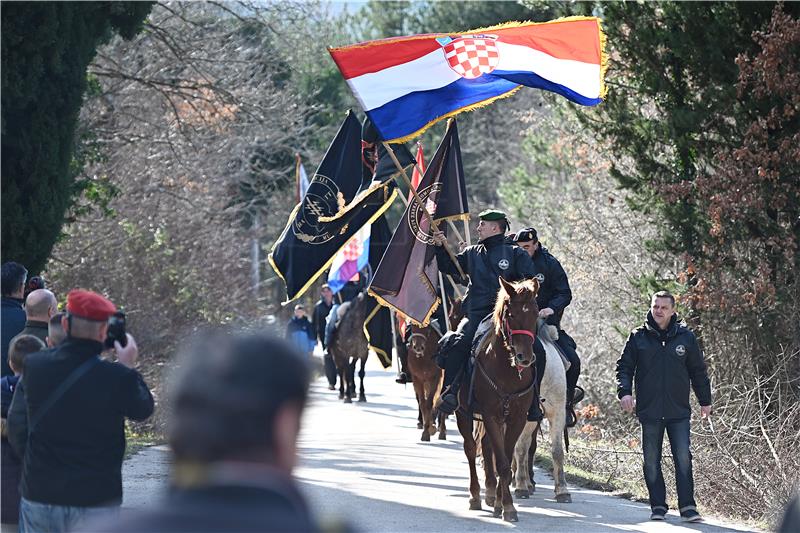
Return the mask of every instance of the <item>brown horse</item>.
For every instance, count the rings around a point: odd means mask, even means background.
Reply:
[[[526,422],[526,415],[531,404],[535,383],[533,366],[534,360],[533,343],[536,334],[538,309],[535,298],[540,285],[535,279],[510,283],[500,277],[500,287],[492,317],[493,325],[488,342],[482,344],[476,356],[471,386],[466,382],[459,392],[459,409],[456,414],[459,430],[464,440],[464,450],[470,467],[470,510],[481,510],[480,489],[476,468],[477,445],[473,435],[473,416],[480,413],[485,429],[485,436],[482,440],[483,461],[485,470],[487,505],[494,506],[494,516],[512,522],[518,521],[518,514],[513,504],[510,486],[512,476],[511,460],[516,442]],[[470,391],[474,400],[470,406]]]
[[[430,436],[436,432],[432,414],[435,398],[441,391],[443,372],[435,362],[433,358],[436,352],[439,335],[432,326],[422,327],[412,324],[410,338],[408,344],[408,369],[412,376],[412,380],[422,419],[422,441],[430,441]],[[439,440],[446,440],[445,414],[438,414]]]
[[[340,385],[339,399],[344,399],[344,403],[352,403],[352,397],[355,393],[355,370],[356,364],[360,359],[361,365],[359,373],[360,381],[359,402],[366,402],[364,385],[365,367],[368,351],[367,340],[363,330],[363,325],[366,318],[366,309],[367,299],[363,292],[356,297],[339,308],[341,319],[331,338],[328,348],[337,369]]]

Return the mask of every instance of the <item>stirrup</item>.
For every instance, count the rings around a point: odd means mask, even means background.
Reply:
[[[577,423],[577,416],[573,407],[569,405],[566,410],[566,416],[565,427],[570,428],[574,427]]]
[[[413,381],[408,373],[404,372],[401,372],[397,378],[395,379],[396,383],[403,384],[412,383]]]
[[[457,393],[451,390],[441,395],[434,407],[434,409],[445,415],[453,415],[458,407],[458,402]]]
[[[579,403],[583,400],[585,396],[585,392],[583,388],[579,386],[576,385],[574,389],[573,396],[572,404],[573,406],[578,403]]]

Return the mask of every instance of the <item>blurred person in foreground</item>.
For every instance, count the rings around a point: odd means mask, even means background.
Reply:
[[[66,333],[62,325],[62,319],[66,316],[65,313],[60,312],[53,315],[49,321],[48,328],[48,333],[45,341],[48,348],[52,348],[62,343],[66,338]]]
[[[28,355],[44,349],[44,344],[37,336],[20,334],[13,339],[9,347],[9,364],[15,375],[3,377],[0,381],[1,404],[2,410],[2,436],[0,448],[0,472],[2,479],[0,491],[2,495],[0,517],[1,524],[17,524],[19,519],[19,507],[20,503],[19,484],[21,479],[22,467],[20,459],[10,446],[7,436],[6,419],[16,386],[24,369],[25,360]]]
[[[20,334],[33,335],[39,338],[42,342],[46,342],[50,318],[58,312],[56,296],[50,291],[46,289],[36,289],[29,293],[25,301],[26,324]]]
[[[643,470],[651,508],[651,520],[665,520],[667,511],[666,492],[661,464],[664,435],[666,430],[674,462],[679,512],[684,523],[702,521],[695,504],[690,439],[690,384],[699,400],[701,416],[706,419],[711,413],[711,386],[703,356],[694,333],[679,320],[675,310],[675,297],[665,290],[653,294],[645,323],[630,334],[616,368],[618,397],[623,411],[630,412],[635,411],[642,427]],[[632,397],[634,385],[636,398]]]
[[[216,333],[206,335],[185,353],[170,389],[171,414],[168,429],[169,441],[174,454],[174,464],[169,489],[164,500],[150,508],[114,521],[110,520],[87,525],[86,531],[129,532],[157,531],[162,532],[308,532],[319,531],[292,476],[297,456],[297,440],[310,379],[308,362],[292,346],[281,340],[259,335],[238,336]]]
[[[24,329],[26,321],[26,314],[23,308],[25,287],[27,276],[27,269],[19,263],[10,261],[2,264],[1,270],[2,286],[2,307],[0,323],[0,331],[1,335],[0,346],[2,354],[2,359],[0,363],[0,375],[5,376],[14,375],[8,363],[8,349],[10,341]]]
[[[109,320],[116,311],[114,304],[99,294],[83,290],[73,290],[67,295],[66,315],[61,321],[68,338],[56,347],[29,355],[25,361],[25,370],[14,394],[8,418],[9,441],[17,454],[23,458],[23,474],[21,486],[20,529],[21,533],[69,531],[82,520],[108,512],[117,513],[122,500],[122,464],[125,448],[125,418],[144,420],[153,413],[154,400],[141,375],[134,369],[138,356],[138,349],[132,336],[126,334],[121,340],[114,340],[113,346],[118,362],[112,362],[99,358],[107,345]]]

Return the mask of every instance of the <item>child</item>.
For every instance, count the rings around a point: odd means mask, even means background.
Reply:
[[[20,482],[22,467],[21,461],[12,450],[6,436],[6,421],[13,394],[24,368],[24,360],[27,355],[45,349],[45,344],[38,338],[32,335],[19,335],[11,340],[9,347],[9,364],[14,374],[13,376],[4,376],[0,382],[0,386],[2,410],[2,437],[0,463],[0,471],[2,476],[0,488],[2,495],[2,507],[0,511],[0,521],[4,524],[17,524],[19,519],[19,510],[20,498],[18,486]]]

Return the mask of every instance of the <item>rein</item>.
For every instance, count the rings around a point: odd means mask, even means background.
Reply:
[[[475,358],[475,363],[481,374],[501,400],[503,408],[503,415],[504,417],[509,415],[509,404],[511,400],[517,399],[526,396],[532,392],[536,382],[533,378],[531,384],[523,390],[515,393],[505,393],[491,378],[481,363],[480,358]]]

